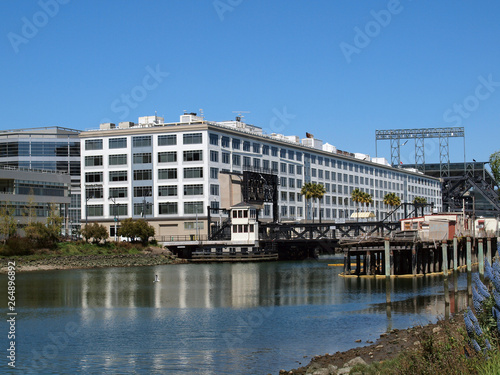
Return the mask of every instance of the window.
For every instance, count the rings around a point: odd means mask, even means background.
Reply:
[[[302,153],[300,152],[296,152],[296,160],[298,161],[302,161]]]
[[[271,166],[272,172],[276,172],[274,173],[278,172],[278,162],[272,161],[272,168]]]
[[[152,170],[134,170],[133,173],[133,179],[137,181],[144,180],[151,180],[152,178]]]
[[[291,188],[295,188],[295,179],[293,178],[289,178],[289,182],[288,180],[289,186]]]
[[[187,214],[203,214],[203,202],[184,202],[184,213]]]
[[[126,165],[127,163],[127,155],[125,154],[119,154],[117,155],[109,155],[109,165]]]
[[[137,186],[135,187],[134,188],[134,197],[144,197],[151,196],[152,194],[152,186]]]
[[[203,168],[201,167],[196,167],[192,168],[184,168],[184,178],[203,178]]]
[[[286,177],[280,177],[280,183],[281,187],[286,187],[287,185],[287,181]]]
[[[177,202],[167,202],[163,203],[159,203],[159,214],[163,215],[168,214],[177,214],[178,212]]]
[[[229,137],[225,136],[224,135],[221,139],[221,146],[225,148],[229,148]]]
[[[86,183],[90,183],[103,182],[103,172],[88,172],[86,173],[85,174],[85,181]]]
[[[209,137],[211,146],[212,145],[218,146],[218,144],[219,136],[216,134],[210,134]]]
[[[102,150],[103,148],[103,143],[102,139],[97,139],[93,140],[86,140],[85,143],[85,150]]]
[[[222,163],[229,164],[230,162],[230,154],[227,152],[222,152]]]
[[[294,174],[295,172],[295,166],[291,164],[289,164],[288,169],[288,173],[290,174]]]
[[[203,195],[203,184],[197,184],[193,185],[185,185],[184,188],[184,194],[185,196],[196,195]]]
[[[127,216],[128,214],[128,205],[126,204],[110,204],[109,207],[109,211],[111,216]]]
[[[219,169],[217,168],[211,167],[210,170],[210,178],[215,179],[219,178],[218,177]]]
[[[262,154],[265,155],[269,155],[269,146],[267,145],[263,145],[262,148]]]
[[[100,156],[85,156],[85,166],[102,166],[103,164],[103,159],[102,155],[98,155]]]
[[[102,216],[103,216],[103,206],[102,204],[100,205],[87,205],[87,214],[89,217]]]
[[[323,179],[323,171],[322,169],[318,169],[318,178]]]
[[[204,222],[200,221],[196,222],[184,222],[184,228],[185,230],[200,229],[204,229]]]
[[[323,165],[323,157],[318,157],[318,165]]]
[[[253,167],[257,169],[261,168],[260,167],[260,159],[256,158],[253,158]]]
[[[244,141],[243,144],[243,151],[250,151],[250,142],[246,141]]]
[[[176,139],[176,135],[174,134],[172,135],[159,135],[158,138],[158,145],[161,146],[177,145]]]
[[[236,166],[240,166],[241,164],[241,159],[240,155],[235,155],[234,153],[232,157],[233,161],[233,165]]]
[[[170,179],[177,179],[177,169],[175,168],[168,168],[166,169],[159,169],[158,172],[158,178],[159,180]]]
[[[152,137],[150,136],[137,136],[133,137],[133,147],[150,147],[151,145],[151,141]]]
[[[286,173],[287,171],[287,167],[286,163],[280,163],[280,169],[281,173]]]
[[[302,188],[302,179],[297,179],[296,182],[297,184],[297,188],[300,188],[298,189]]]
[[[210,187],[210,194],[213,195],[218,196],[219,194],[219,185],[213,184],[211,184]]]
[[[293,160],[294,160],[294,151],[290,150],[288,150],[288,159]]]
[[[109,197],[116,198],[124,198],[128,196],[128,192],[126,187],[119,187],[117,188],[110,188],[109,191]]]
[[[311,163],[316,164],[316,156],[315,155],[311,155],[310,160],[311,158]]]
[[[281,201],[287,201],[287,193],[286,191],[282,191],[281,194]]]
[[[177,162],[177,152],[175,151],[171,151],[169,152],[159,152],[158,155],[158,163],[164,163],[173,162]]]
[[[316,177],[317,175],[317,169],[313,168],[311,170],[311,175],[312,177]]]
[[[124,138],[110,138],[109,141],[109,149],[126,148],[127,146],[127,138],[123,137]]]
[[[110,171],[109,174],[109,181],[112,182],[127,181],[127,171]]]
[[[152,203],[143,201],[145,202],[139,203],[134,203],[134,215],[136,216],[140,216],[144,217],[146,215],[152,215]]]
[[[168,186],[159,186],[158,189],[158,195],[161,196],[177,196],[177,185],[170,185]]]
[[[294,192],[290,192],[289,195],[289,200],[290,202],[294,202],[295,200],[295,194]]]
[[[103,197],[103,187],[101,186],[95,187],[91,186],[93,187],[87,187],[86,190],[86,198],[98,199],[102,199]]]
[[[253,152],[256,153],[260,153],[260,144],[258,143],[253,143],[252,148],[253,146]]]
[[[183,144],[201,144],[202,142],[202,134],[200,133],[186,133],[188,134],[183,134]]]
[[[278,156],[278,148],[276,147],[271,147],[271,156],[275,156],[274,157]]]
[[[133,156],[133,163],[136,164],[140,164],[151,163],[151,153],[134,153]]]
[[[212,209],[216,209],[218,210],[220,207],[220,203],[217,201],[211,201],[210,204],[210,208]],[[202,222],[201,222],[202,224],[204,223]],[[219,211],[215,211],[217,212]]]
[[[265,159],[263,161],[263,169],[265,170],[269,170],[269,166],[270,164],[269,160]]]
[[[240,148],[241,141],[239,139],[233,138],[232,141],[232,148],[236,150],[239,150]]]
[[[296,166],[296,172],[298,175],[302,175],[302,166],[298,166],[300,165]]]
[[[219,153],[217,151],[211,150],[210,151],[210,161],[213,162],[218,162],[219,160]]]
[[[184,162],[199,161],[203,160],[203,151],[201,150],[190,150],[186,151],[183,151],[183,160]]]

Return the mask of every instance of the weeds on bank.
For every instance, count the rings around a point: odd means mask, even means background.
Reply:
[[[414,349],[406,350],[394,359],[368,365],[356,365],[351,371],[351,373],[359,373],[373,375],[383,375],[387,374],[400,375],[405,375],[409,374],[416,375],[436,375],[483,374],[481,365],[485,363],[482,354],[471,353],[466,356],[465,351],[467,348],[467,335],[463,329],[455,330],[447,325],[444,328],[444,333],[440,333],[441,341],[435,334],[426,332],[421,333],[418,337],[420,344]]]
[[[83,241],[67,242],[58,242],[54,248],[37,248],[27,238],[12,238],[5,244],[0,245],[0,258],[21,258],[27,260],[36,260],[64,256],[108,255],[131,254],[140,254],[146,249],[141,243],[130,243],[126,242],[98,244],[87,243]]]

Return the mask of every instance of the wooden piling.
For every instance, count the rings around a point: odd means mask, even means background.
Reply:
[[[416,249],[416,245],[417,244],[413,243],[411,253],[412,251],[411,261],[411,265],[412,275],[415,276],[417,272],[417,260]]]
[[[482,278],[484,275],[484,256],[483,239],[481,238],[479,239],[478,240],[478,263],[479,273]]]
[[[458,263],[458,240],[456,236],[453,239],[453,266],[452,264],[453,270],[454,272],[458,271],[459,264]]]
[[[385,266],[385,276],[390,278],[392,270],[390,248],[390,242],[388,238],[385,238],[384,243]]]
[[[491,239],[489,236],[487,239],[487,253],[486,258],[491,266],[492,263],[492,248]]]
[[[442,270],[445,278],[449,277],[448,276],[448,259],[447,246],[448,248],[447,240],[443,240],[442,243]]]
[[[466,258],[467,272],[469,272],[469,274],[472,270],[472,256],[471,241],[471,237],[467,237],[466,242]]]
[[[371,268],[372,264],[371,259],[371,255],[370,251],[367,251],[366,254],[366,261],[365,265],[366,275],[371,275]]]

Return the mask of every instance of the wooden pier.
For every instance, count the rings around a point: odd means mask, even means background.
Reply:
[[[387,276],[404,275],[424,275],[434,273],[443,273],[446,277],[449,271],[455,271],[462,267],[466,267],[469,273],[472,269],[472,265],[477,263],[480,274],[484,274],[484,263],[486,259],[491,264],[493,252],[497,245],[497,237],[474,238],[469,237],[455,238],[451,240],[435,241],[422,241],[415,237],[408,237],[354,239],[341,240],[339,244],[344,254],[344,275],[383,275]],[[352,267],[353,262],[356,266]]]

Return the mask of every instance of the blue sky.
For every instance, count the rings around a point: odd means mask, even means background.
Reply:
[[[1,2],[0,30],[1,40],[0,79],[1,129],[49,126],[55,125],[83,130],[97,128],[100,122],[136,121],[139,116],[159,114],[168,122],[177,121],[182,111],[197,112],[202,108],[206,119],[216,121],[233,119],[235,111],[246,111],[245,120],[266,130],[304,137],[306,131],[344,150],[375,155],[375,129],[465,126],[467,159],[486,161],[492,152],[499,150],[500,92],[500,3],[493,1],[419,1],[279,0],[273,1],[245,0],[95,1],[58,0],[24,1],[5,0]],[[463,161],[463,139],[450,139],[451,161]],[[439,161],[438,140],[428,140],[426,144],[426,162]],[[414,145],[410,142],[402,148],[402,161],[413,161]],[[379,156],[391,157],[388,141],[378,143]]]

